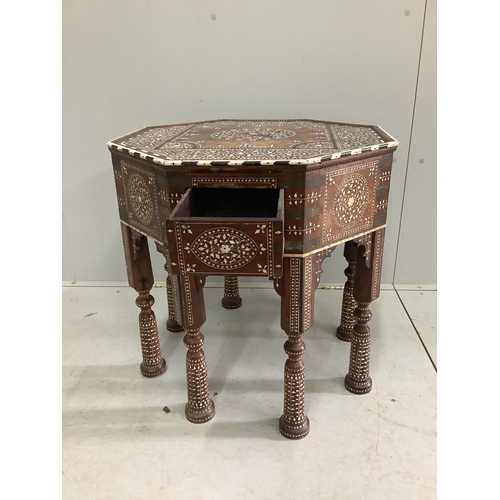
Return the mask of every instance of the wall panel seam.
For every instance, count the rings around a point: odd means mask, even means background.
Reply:
[[[420,45],[419,56],[415,89],[413,109],[412,114],[410,131],[406,166],[402,197],[398,231],[395,256],[393,271],[392,284],[395,285],[395,281],[397,266],[399,247],[404,208],[405,197],[409,166],[412,144],[412,139],[415,117],[415,113],[418,95],[418,88],[419,84],[422,55],[422,51],[424,40],[427,9],[427,0],[425,0],[422,24],[421,40]]]

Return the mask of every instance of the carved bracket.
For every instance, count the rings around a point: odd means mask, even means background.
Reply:
[[[314,290],[316,290],[319,285],[320,281],[320,276],[323,271],[322,266],[323,263],[326,258],[330,257],[333,252],[337,247],[335,246],[321,251],[313,255],[314,259],[314,274],[315,278],[313,281]]]
[[[281,297],[283,292],[283,287],[282,278],[274,278],[273,281],[274,288],[277,294]]]
[[[352,240],[358,247],[363,249],[362,254],[366,267],[371,268],[372,239],[373,233],[370,233],[359,237]]]
[[[133,251],[133,262],[137,261],[138,252],[140,252],[142,243],[141,241],[144,236],[144,235],[140,233],[136,230],[131,228],[130,234],[131,234],[132,245]],[[146,243],[147,245],[147,240]]]
[[[157,251],[163,255],[165,255],[165,251],[166,251],[164,246],[158,242],[155,242],[156,248]]]

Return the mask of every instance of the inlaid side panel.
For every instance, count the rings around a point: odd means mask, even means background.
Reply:
[[[376,194],[379,177],[378,160],[358,165],[349,166],[339,169],[331,169],[325,172],[325,205],[323,213],[322,238],[323,244],[342,240],[352,235],[372,229],[377,210],[376,203]]]
[[[352,161],[348,164],[331,166],[307,172],[300,187],[286,187],[285,192],[285,256],[308,255],[350,240],[354,235],[367,234],[385,225],[389,200],[389,187],[391,175],[392,153],[362,161]]]
[[[119,164],[119,168],[115,168],[115,178],[117,189],[118,202],[120,210],[120,216],[123,222],[157,241],[161,241],[161,225],[159,213],[158,198],[158,188],[154,173],[146,168],[134,163],[120,160]]]

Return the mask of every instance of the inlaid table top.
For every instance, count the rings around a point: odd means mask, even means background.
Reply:
[[[216,120],[148,127],[109,142],[108,147],[166,166],[195,165],[303,165],[315,164],[334,159],[396,146],[399,142],[378,126],[350,124],[302,119],[303,120]]]

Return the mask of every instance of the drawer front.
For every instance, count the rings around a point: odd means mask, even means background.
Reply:
[[[167,223],[167,237],[173,274],[180,274],[188,273],[214,275],[232,275],[265,276],[272,278],[282,276],[283,232],[283,220],[263,221],[208,221],[201,219],[192,219],[188,221],[181,221],[169,219]]]

